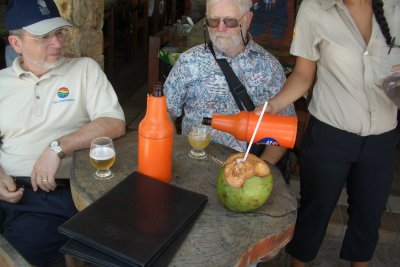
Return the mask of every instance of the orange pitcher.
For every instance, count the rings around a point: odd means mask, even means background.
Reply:
[[[293,148],[295,143],[297,131],[297,117],[277,115],[265,113],[262,119],[256,135],[254,139],[254,143],[276,146],[280,146],[288,148]],[[229,133],[236,137],[238,140],[250,142],[252,136],[258,120],[260,116],[253,112],[243,111],[233,115],[221,114],[215,113],[212,118],[203,118],[203,124],[210,125],[214,129]]]
[[[159,83],[154,86],[153,95],[148,96],[147,101],[147,106],[146,115],[139,125],[138,154],[138,172],[167,183],[171,182],[172,178],[172,156],[173,134],[174,130],[173,125],[170,119],[167,111],[166,98],[163,94],[161,83]]]

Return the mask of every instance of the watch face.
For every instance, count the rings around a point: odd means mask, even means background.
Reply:
[[[62,149],[59,145],[59,142],[56,140],[52,141],[49,145],[50,149],[57,153],[57,154],[61,160],[64,156],[64,153]]]
[[[50,147],[55,148],[59,146],[59,145],[58,141],[54,140],[56,141],[52,141],[50,144]]]

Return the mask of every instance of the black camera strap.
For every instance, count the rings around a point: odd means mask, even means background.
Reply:
[[[211,41],[207,43],[210,51],[223,72],[231,92],[235,100],[237,105],[242,112],[244,110],[249,111],[253,111],[255,108],[254,104],[247,93],[246,89],[240,81],[232,69],[228,62],[224,59],[217,59],[214,51],[212,42]],[[290,163],[289,152],[287,151],[283,157],[279,161],[276,165],[282,173],[286,182],[288,183],[290,178]],[[253,154],[257,156],[261,156],[265,148],[265,144],[252,144],[250,151]]]
[[[238,107],[241,111],[245,110],[246,111],[254,111],[255,107],[253,102],[249,96],[244,85],[240,81],[232,69],[228,62],[224,59],[217,59],[215,55],[215,50],[214,52],[212,41],[208,42],[208,46],[212,54],[216,61],[219,65],[224,74],[229,87],[232,94]],[[250,153],[260,156],[264,150],[265,146],[260,144],[253,144],[251,148]]]
[[[248,94],[244,86],[238,78],[232,69],[229,63],[224,59],[217,59],[214,51],[212,42],[208,42],[208,46],[213,56],[223,72],[231,92],[239,109],[242,111],[244,110],[249,111],[253,111],[255,108],[254,104]]]

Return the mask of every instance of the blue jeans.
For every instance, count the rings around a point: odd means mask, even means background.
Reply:
[[[60,247],[69,239],[65,236],[57,231],[58,226],[62,224],[77,212],[73,202],[69,188],[61,188],[54,191],[46,192],[39,189],[36,193],[30,188],[25,188],[24,194],[21,200],[16,204],[12,204],[4,201],[0,201],[0,207],[3,212],[4,217],[3,228],[3,235],[18,252],[32,264],[41,267],[50,266],[61,259],[62,255],[59,251]]]

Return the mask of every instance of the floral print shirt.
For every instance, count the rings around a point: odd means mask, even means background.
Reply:
[[[240,112],[231,93],[223,73],[210,51],[204,44],[193,47],[182,54],[172,69],[164,85],[164,93],[167,98],[167,104],[170,115],[178,117],[184,114],[182,122],[182,133],[187,136],[192,126],[200,124],[203,117],[212,117],[214,113],[233,114]],[[278,92],[285,80],[283,69],[277,59],[263,48],[250,39],[245,49],[233,58],[227,57],[224,53],[214,46],[216,57],[226,59],[239,79],[245,87],[251,99],[256,106],[264,103]],[[247,143],[239,140],[227,133],[212,129],[211,134],[212,141],[222,144],[242,152],[246,150]],[[292,104],[282,114],[291,116],[295,114]]]

